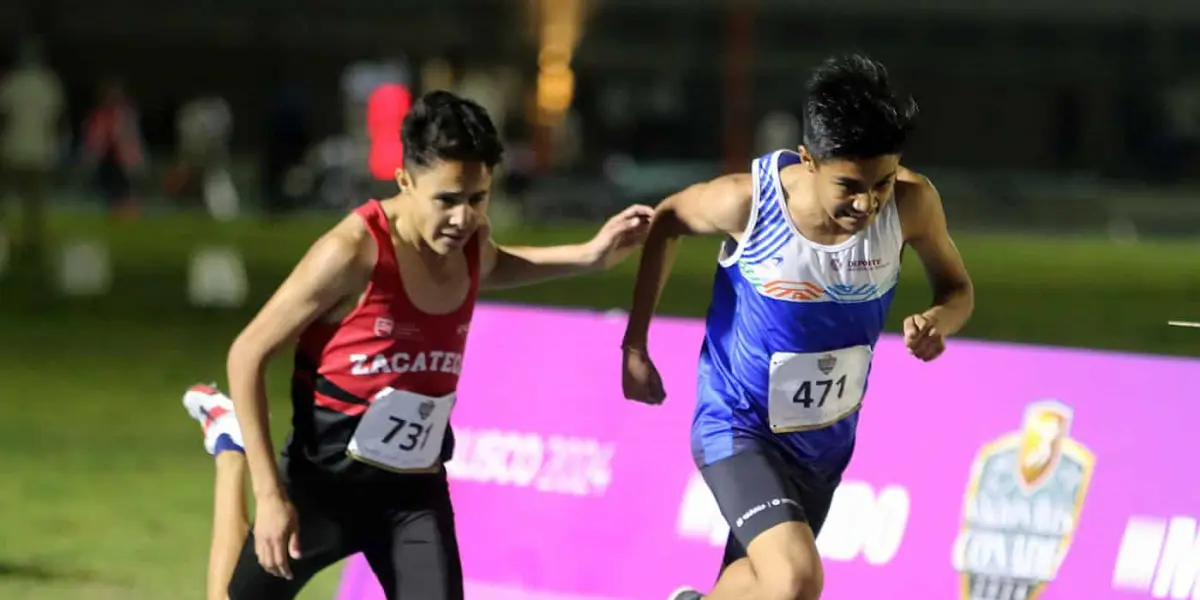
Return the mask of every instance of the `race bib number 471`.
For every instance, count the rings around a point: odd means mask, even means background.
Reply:
[[[455,395],[432,397],[386,388],[377,395],[361,420],[347,448],[347,453],[353,458],[380,468],[396,472],[427,471],[438,466],[443,442],[455,401]]]
[[[777,433],[817,429],[829,426],[857,411],[863,399],[872,353],[871,346],[862,345],[827,352],[805,353],[778,352],[771,356],[768,407],[771,429]]]

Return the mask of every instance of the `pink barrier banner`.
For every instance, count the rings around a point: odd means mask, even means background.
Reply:
[[[826,569],[825,599],[932,598],[971,600],[1092,600],[1106,598],[1200,599],[1200,472],[1196,468],[1198,361],[952,340],[944,357],[927,365],[910,357],[898,339],[886,335],[877,348],[855,455],[818,542]],[[668,389],[666,405],[651,408],[621,399],[619,346],[624,316],[488,305],[476,310],[454,424],[460,443],[449,465],[469,599],[660,600],[682,584],[707,590],[715,579],[728,528],[691,461],[689,429],[695,396],[695,370],[704,329],[699,321],[657,319],[650,347]],[[337,600],[384,600],[378,584],[361,556],[347,562]]]

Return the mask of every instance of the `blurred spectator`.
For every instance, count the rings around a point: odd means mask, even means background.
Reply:
[[[233,186],[229,170],[230,146],[233,124],[233,116],[228,102],[219,95],[199,96],[184,104],[177,114],[177,163],[170,178],[170,188],[186,197],[201,198],[212,215],[221,218],[232,218],[238,213],[238,198]]]
[[[87,117],[84,127],[84,161],[87,166],[95,169],[95,182],[108,210],[119,216],[132,216],[137,209],[134,205],[132,183],[134,176],[141,173],[145,159],[137,113],[121,86],[115,82],[108,82],[101,87],[99,103]]]
[[[64,94],[61,82],[53,69],[44,63],[41,48],[31,39],[19,47],[16,67],[0,81],[0,113],[3,117],[3,128],[0,132],[0,194],[11,193],[19,198],[22,208],[23,231],[19,244],[32,252],[40,251],[43,241],[45,196],[57,159],[62,117],[64,110]]]

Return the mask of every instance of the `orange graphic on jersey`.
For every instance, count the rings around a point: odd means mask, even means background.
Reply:
[[[765,283],[762,287],[763,292],[768,296],[784,300],[801,301],[817,300],[826,294],[824,289],[813,282],[798,282],[774,280]]]

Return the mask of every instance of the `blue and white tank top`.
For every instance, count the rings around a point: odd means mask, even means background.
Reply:
[[[900,272],[903,238],[896,202],[887,202],[871,225],[838,245],[820,245],[805,238],[791,220],[779,175],[781,168],[800,162],[796,153],[782,149],[753,161],[754,198],[749,221],[740,243],[729,238],[721,248],[699,365],[698,396],[692,431],[693,452],[699,465],[714,463],[750,445],[766,443],[829,477],[839,476],[849,460],[853,448],[859,408],[866,385],[872,350],[882,332]]]

